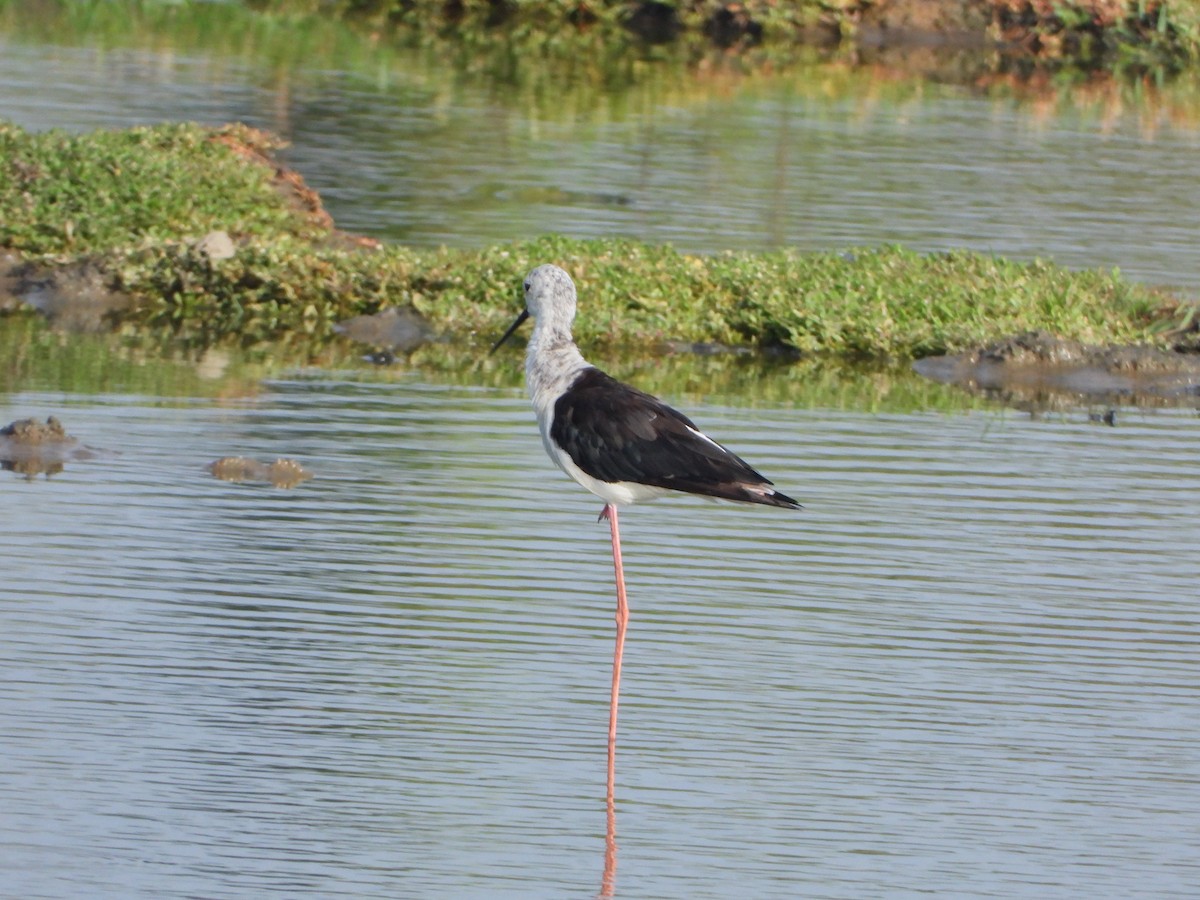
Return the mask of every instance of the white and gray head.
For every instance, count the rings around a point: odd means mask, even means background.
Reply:
[[[569,330],[575,318],[577,301],[575,285],[566,271],[556,265],[546,264],[533,269],[524,279],[524,292],[527,311],[543,326],[552,325]]]
[[[526,308],[492,348],[492,353],[503,344],[528,317],[534,316],[538,333],[570,339],[571,327],[575,318],[577,301],[574,283],[566,271],[556,265],[544,264],[533,269],[526,276],[523,283],[525,304]]]

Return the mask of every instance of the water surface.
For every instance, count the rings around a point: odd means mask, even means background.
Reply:
[[[322,378],[273,382],[254,398],[213,400],[22,390],[0,401],[0,419],[53,414],[99,454],[47,479],[0,473],[5,578],[0,586],[0,737],[7,775],[0,782],[0,884],[19,897],[591,896],[601,885],[605,746],[613,603],[606,528],[594,520],[600,504],[549,467],[525,400],[516,389],[455,388],[414,378],[390,384]],[[1200,705],[1195,692],[1200,635],[1195,610],[1196,413],[1126,412],[1113,429],[1074,413],[1040,420],[1012,412],[879,414],[765,403],[754,409],[691,400],[688,412],[806,504],[798,513],[676,499],[631,509],[622,519],[632,612],[618,762],[618,897],[1030,896],[1193,897],[1200,880]],[[204,465],[228,453],[300,459],[317,477],[292,491],[214,481]]]
[[[286,157],[321,195],[341,228],[418,245],[480,246],[553,232],[579,237],[630,236],[694,252],[791,247],[808,251],[897,242],[923,252],[964,248],[1022,259],[1047,258],[1072,267],[1118,268],[1133,279],[1197,291],[1200,285],[1193,244],[1200,224],[1200,110],[1189,81],[1173,90],[1138,84],[1019,93],[983,90],[973,84],[924,83],[887,68],[849,73],[844,65],[811,62],[765,78],[646,62],[632,81],[607,92],[596,82],[525,72],[534,85],[454,69],[438,56],[401,49],[367,63],[334,55],[309,68],[279,65],[248,50],[232,54],[209,35],[174,46],[164,37],[144,48],[69,46],[0,33],[0,115],[30,129],[86,129],[188,119],[215,124],[238,120],[277,132],[293,143]]]
[[[45,478],[0,471],[0,755],[0,883],[14,898],[585,897],[599,890],[603,868],[605,748],[613,604],[607,530],[594,520],[600,504],[551,468],[515,379],[466,363],[453,379],[326,372],[267,381],[213,354],[195,368],[111,354],[100,340],[1,336],[0,421],[53,414],[94,453]],[[622,520],[632,610],[618,764],[618,897],[1195,897],[1200,883],[1200,740],[1196,411],[1121,409],[1110,428],[1078,409],[1035,417],[955,398],[947,388],[780,366],[745,366],[680,368],[670,359],[619,372],[664,393],[806,505],[799,513],[673,499],[631,510]],[[220,29],[193,39],[123,37],[0,34],[0,115],[29,128],[82,129],[181,119],[252,122],[292,139],[290,155],[345,228],[414,243],[469,246],[554,232],[667,240],[693,252],[783,245],[811,249],[900,241],[923,251],[956,246],[1098,267],[1194,290],[1199,172],[1195,102],[1067,92],[1054,105],[965,86],[904,83],[819,65],[775,79],[657,71],[611,92],[569,83],[503,81],[423,57],[282,64],[272,53],[230,52]],[[205,467],[227,455],[296,459],[317,476],[290,491],[214,480]]]

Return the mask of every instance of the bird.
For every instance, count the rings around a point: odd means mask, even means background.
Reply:
[[[617,595],[616,631],[608,738],[608,807],[613,810],[618,702],[623,649],[629,616],[619,532],[618,507],[677,493],[792,509],[802,508],[794,499],[774,489],[771,482],[735,454],[702,432],[688,417],[657,398],[617,380],[586,361],[571,335],[577,308],[576,286],[566,270],[548,263],[532,269],[523,281],[525,307],[489,352],[494,354],[530,316],[535,320],[534,329],[526,349],[526,380],[545,450],[556,465],[579,484],[605,501],[598,521],[609,521]]]

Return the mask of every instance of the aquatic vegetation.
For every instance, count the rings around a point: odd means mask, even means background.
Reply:
[[[1118,67],[1128,65],[1151,67],[1157,65],[1176,67],[1195,63],[1200,57],[1200,5],[1192,0],[1167,0],[1131,2],[1127,0],[990,0],[995,28],[1004,39],[1016,42],[1040,58],[1069,59],[1090,66],[1106,63]]]
[[[0,0],[0,27],[59,41],[83,40],[104,46],[126,46],[167,33],[277,68],[360,59],[364,71],[376,70],[394,47],[430,48],[440,65],[452,60],[455,70],[510,82],[528,81],[551,64],[559,70],[551,84],[632,82],[646,60],[683,59],[704,68],[734,59],[748,66],[777,70],[796,55],[797,48],[821,47],[851,57],[875,45],[955,43],[1001,52],[976,53],[982,66],[998,69],[1070,69],[1175,72],[1200,60],[1200,4],[1194,0],[969,0],[965,2],[879,3],[868,0],[743,0],[686,0],[668,3],[640,0],[246,0],[242,4],[171,0],[53,0],[46,2]]]
[[[106,315],[132,342],[163,339],[191,353],[230,343],[245,348],[277,343],[316,352],[334,340],[337,322],[390,307],[413,307],[436,332],[472,349],[486,347],[520,304],[520,280],[533,265],[553,260],[573,274],[584,302],[576,334],[592,346],[702,342],[857,358],[909,358],[959,350],[1014,332],[1040,330],[1091,343],[1150,340],[1159,310],[1180,310],[1178,301],[1106,272],[1072,272],[1047,262],[1020,263],[968,252],[923,255],[899,247],[855,248],[842,253],[744,252],[694,257],[663,246],[622,239],[577,240],[554,236],[473,250],[419,249],[358,241],[334,231],[315,194],[271,161],[269,138],[249,129],[171,125],[83,135],[35,134],[0,125],[0,247],[16,249],[45,266],[85,270],[128,298]],[[201,240],[217,228],[231,240]]]
[[[197,353],[182,352],[168,339],[145,332],[137,333],[135,346],[127,336],[58,333],[33,316],[0,318],[0,389],[11,392],[52,390],[81,394],[133,393],[160,398],[158,403],[186,405],[192,397],[213,397],[238,403],[271,390],[271,377],[334,379],[388,383],[411,380],[417,370],[422,381],[453,386],[523,390],[523,356],[518,352],[490,356],[447,342],[427,344],[404,356],[399,365],[375,365],[365,359],[361,348],[340,340],[327,344],[265,344],[245,349],[221,347]],[[817,357],[797,360],[777,355],[741,352],[698,352],[606,346],[588,349],[597,363],[618,376],[634,380],[639,387],[686,403],[730,403],[745,407],[763,406],[814,407],[895,412],[915,410],[953,412],[985,407],[986,401],[917,374],[908,364],[832,366]]]
[[[34,314],[0,316],[0,391],[11,393],[26,391],[49,391],[86,394],[112,392],[174,398],[205,396],[248,397],[262,393],[262,379],[280,367],[298,364],[303,359],[281,355],[252,361],[245,355],[222,348],[190,353],[181,350],[168,338],[140,332],[136,341],[109,334],[77,334],[58,332]]]
[[[124,318],[126,328],[167,330],[184,346],[202,348],[233,339],[244,347],[268,341],[328,341],[338,320],[392,306],[412,306],[428,320],[434,332],[481,350],[499,333],[520,303],[520,280],[533,265],[552,259],[572,271],[585,302],[576,333],[592,345],[652,346],[668,341],[737,345],[858,358],[912,357],[959,350],[1011,332],[1038,329],[1089,342],[1142,340],[1160,296],[1109,273],[1077,273],[1043,262],[1024,264],[968,253],[925,256],[898,247],[865,249],[843,254],[731,253],[707,257],[687,256],[668,247],[623,240],[581,241],[552,237],[480,250],[417,250],[394,246],[374,251],[333,250],[286,241],[246,243],[232,260],[210,261],[179,246],[165,246],[128,254],[114,268],[121,289],[142,300]]]
[[[763,45],[805,43],[853,43],[862,33],[884,33],[893,43],[913,34],[940,34],[1019,49],[1041,60],[1068,61],[1091,67],[1099,65],[1182,66],[1200,58],[1200,5],[1190,0],[981,0],[971,2],[904,4],[873,3],[868,0],[792,0],[783,3],[776,0],[680,0],[668,4],[638,0],[514,0],[504,3],[478,0],[342,0],[321,5],[322,12],[418,35],[469,44],[502,32],[509,44],[535,39],[546,49],[627,41],[631,35],[649,45],[715,46],[727,51],[741,51]],[[315,8],[306,0],[259,0],[250,6],[273,11],[310,12]]]

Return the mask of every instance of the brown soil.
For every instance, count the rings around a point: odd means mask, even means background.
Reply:
[[[273,174],[273,186],[288,203],[290,207],[314,227],[327,234],[327,240],[332,243],[349,247],[374,248],[380,245],[375,239],[338,231],[331,216],[324,207],[319,194],[307,185],[300,173],[280,164],[275,157],[275,152],[287,146],[286,142],[268,132],[240,124],[223,127],[214,133],[210,139],[225,146],[248,162],[269,169]]]
[[[879,3],[865,5],[858,26],[859,42],[868,45],[928,45],[981,46],[989,41],[988,34],[995,17],[994,5],[990,2],[981,2],[969,0],[945,0],[936,3],[925,0],[885,0]]]

